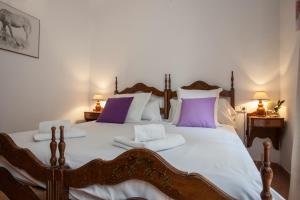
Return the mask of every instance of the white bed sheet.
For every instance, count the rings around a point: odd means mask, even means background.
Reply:
[[[159,152],[161,156],[177,169],[188,172],[196,172],[204,176],[221,189],[236,199],[247,200],[255,200],[260,199],[260,194],[262,186],[260,174],[246,149],[233,128],[229,126],[218,127],[217,129],[197,128],[177,127],[166,122],[160,122],[165,125],[167,134],[181,134],[187,140],[186,144],[177,148],[165,151]],[[87,137],[83,138],[66,139],[66,164],[72,168],[76,168],[96,158],[101,158],[105,160],[112,160],[126,150],[112,146],[112,137],[120,135],[133,137],[133,123],[127,123],[122,125],[91,122],[75,125],[87,131]],[[70,189],[70,195],[72,199],[98,199],[99,197],[105,199],[125,199],[129,197],[143,197],[150,200],[165,199],[170,199],[153,186],[147,183],[136,180],[132,180],[113,186],[105,186],[95,185],[80,189]],[[33,136],[38,131],[29,131],[9,134],[18,146],[30,149],[42,162],[49,164],[50,154],[49,145],[49,141],[37,142],[33,142]],[[38,185],[43,186],[23,172],[14,168],[2,159],[0,164],[10,170],[14,175],[22,180]],[[285,199],[272,189],[273,199],[280,200]]]

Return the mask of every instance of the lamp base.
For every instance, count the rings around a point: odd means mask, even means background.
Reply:
[[[102,109],[99,101],[97,101],[94,109],[92,110],[95,112],[101,112]]]
[[[266,116],[266,111],[262,102],[262,100],[259,100],[258,109],[257,107],[256,115],[259,116]]]

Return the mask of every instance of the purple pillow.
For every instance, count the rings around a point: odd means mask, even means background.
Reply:
[[[177,126],[188,127],[197,127],[212,128],[216,128],[215,120],[214,116],[215,112],[214,113],[216,97],[212,97],[210,98],[206,98],[186,99],[182,99],[182,103],[181,110],[180,118],[178,123]]]
[[[112,123],[124,124],[128,111],[133,99],[133,97],[124,97],[122,98],[109,98],[106,103],[105,107],[103,111],[99,116],[97,120],[97,122]]]

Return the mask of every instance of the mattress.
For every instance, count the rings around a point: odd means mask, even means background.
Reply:
[[[262,185],[260,174],[245,147],[235,131],[233,127],[224,125],[215,129],[201,128],[177,127],[166,122],[162,122],[165,126],[168,134],[181,134],[186,140],[186,144],[176,148],[159,152],[158,153],[173,166],[178,169],[189,173],[194,172],[201,174],[224,191],[236,199],[251,200],[255,200],[260,199],[260,193],[262,189]],[[66,139],[66,164],[72,168],[77,168],[94,159],[99,158],[106,160],[112,160],[126,150],[111,145],[113,137],[121,135],[129,137],[133,137],[134,133],[134,123],[116,124],[111,124],[91,122],[76,124],[76,127],[83,129],[87,132],[87,136],[83,138]],[[116,200],[125,199],[129,197],[143,197],[150,200],[161,199],[171,199],[150,184],[137,180],[131,180],[112,186],[93,185],[86,188],[79,189],[71,188],[70,193],[70,199],[99,199],[99,198]],[[13,133],[10,135],[17,145],[21,147],[30,149],[43,163],[49,164],[50,154],[49,141],[37,142],[33,142],[33,136],[38,131],[33,131]],[[17,178],[35,185],[44,186],[29,176],[24,172],[13,167],[2,158],[0,164],[8,169]],[[273,199],[280,200],[285,199],[272,189]],[[138,124],[144,124],[148,122],[142,122]]]

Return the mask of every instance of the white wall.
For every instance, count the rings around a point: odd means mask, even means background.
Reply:
[[[281,0],[280,3],[280,55],[280,66],[281,88],[280,93],[281,99],[285,99],[288,112],[287,115],[288,119],[287,124],[287,130],[284,136],[282,141],[281,160],[281,164],[289,171],[291,167],[291,156],[293,140],[294,135],[298,134],[297,129],[296,108],[297,80],[299,80],[298,74],[299,54],[299,33],[296,32],[295,9],[295,0]]]
[[[120,88],[127,86],[138,81],[142,81],[163,89],[163,79],[164,73],[171,73],[173,78],[173,89],[199,79],[230,89],[230,71],[234,70],[236,75],[237,103],[249,102],[255,90],[262,89],[267,91],[275,99],[279,98],[279,0],[228,0],[224,1],[216,0],[130,0],[122,1],[114,0],[106,1],[92,0],[93,37],[91,56],[91,95],[96,92],[113,92],[114,75],[119,75]]]
[[[0,130],[8,132],[17,131],[22,131],[37,128],[38,122],[42,120],[47,120],[61,118],[66,118],[75,121],[83,118],[83,111],[88,107],[89,77],[90,33],[89,26],[89,8],[85,1],[81,0],[26,0],[22,1],[16,0],[4,0],[9,4],[40,19],[41,25],[40,59],[36,59],[0,50]]]

